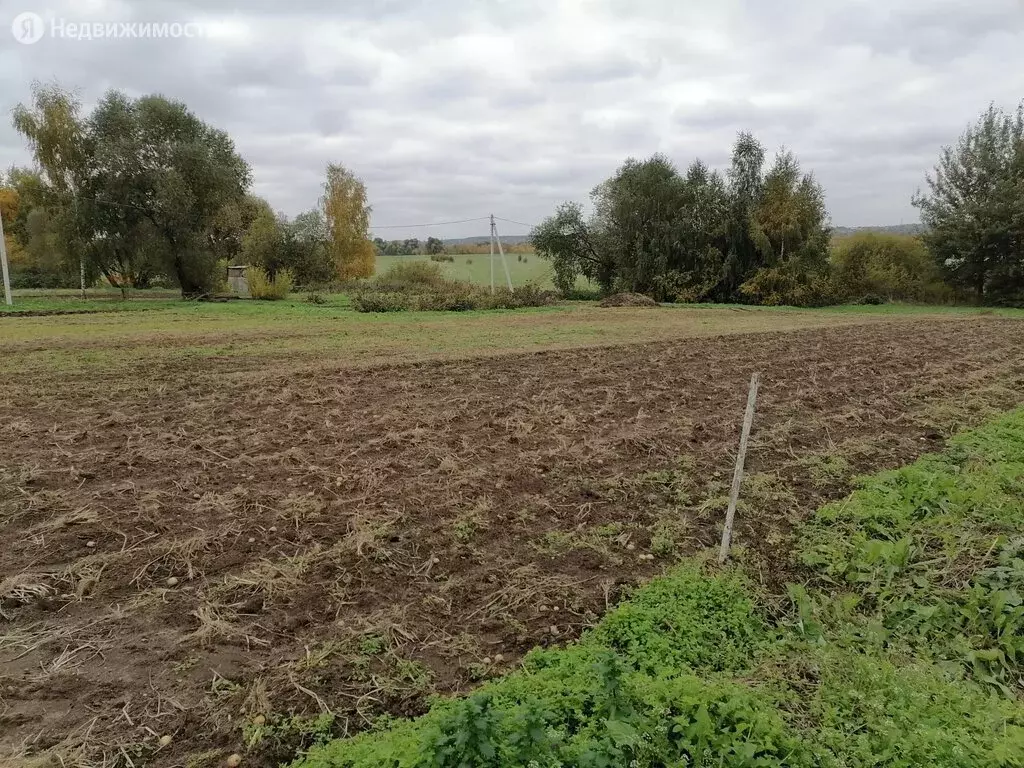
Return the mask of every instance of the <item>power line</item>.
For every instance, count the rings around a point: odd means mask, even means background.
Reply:
[[[495,216],[494,218],[501,221],[518,225],[525,227],[531,228],[531,229],[535,227],[535,225],[525,223],[505,218],[499,216]]]
[[[425,223],[394,225],[387,225],[371,226],[370,230],[396,229],[409,228],[420,228],[449,225],[474,222],[477,221],[485,221],[490,218],[486,216],[457,220]],[[533,229],[535,225],[513,220],[498,216],[494,216],[493,219]]]
[[[415,224],[391,225],[370,226],[370,230],[409,228],[417,228],[439,226],[465,223],[488,220],[488,216],[474,218],[450,221]]]

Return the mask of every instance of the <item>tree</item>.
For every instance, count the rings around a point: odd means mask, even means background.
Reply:
[[[38,165],[42,170],[51,188],[60,196],[71,196],[75,194],[84,176],[89,147],[80,114],[81,103],[76,93],[62,88],[57,84],[45,84],[35,80],[31,85],[32,95],[31,105],[18,104],[13,111],[13,125],[28,141]]]
[[[306,286],[330,283],[336,275],[329,248],[329,234],[323,213],[316,208],[297,215],[292,221],[283,225],[284,237],[284,246],[289,255],[289,263],[299,284]]]
[[[329,251],[338,276],[343,281],[373,276],[375,269],[375,251],[369,236],[369,218],[371,210],[368,204],[365,185],[353,172],[336,163],[328,165],[321,204],[329,236]]]
[[[78,265],[66,265],[62,245],[61,210],[53,204],[53,200],[40,173],[29,169],[12,167],[0,183],[0,205],[3,209],[5,237],[7,242],[13,282],[20,287],[51,288],[74,283],[77,279]]]
[[[250,205],[255,211],[243,235],[240,256],[241,260],[245,265],[262,267],[272,280],[278,270],[289,267],[283,247],[283,230],[269,203],[261,198],[251,197]]]
[[[445,247],[443,241],[438,238],[432,236],[427,238],[425,246],[425,252],[429,255],[437,255],[445,253]]]
[[[139,164],[144,148],[139,144],[134,102],[120,92],[110,92],[101,101],[86,122],[84,132],[89,151],[83,162],[85,171],[79,186],[80,198],[74,208],[76,232],[80,235],[89,263],[126,296],[130,287],[146,285],[157,268],[161,247],[159,235],[146,210],[152,205],[146,178]]]
[[[992,105],[960,137],[956,145],[944,147],[934,171],[926,177],[928,193],[917,192],[913,200],[926,227],[925,242],[955,288],[973,292],[978,302],[1019,302],[1024,300],[1024,104],[1023,100],[1013,112],[1007,113]]]
[[[223,222],[221,215],[225,208],[243,204],[251,173],[226,133],[206,125],[182,103],[159,96],[146,96],[133,100],[113,90],[101,100],[87,122],[86,142],[90,150],[85,164],[88,170],[78,211],[79,229],[89,237],[91,258],[111,281],[138,283],[158,265],[178,284],[184,297],[198,297],[214,291],[219,279],[214,233]]]
[[[236,152],[232,141],[226,133],[205,124],[181,103],[158,96],[148,96],[137,100],[137,126],[144,151],[141,167],[149,188],[148,216],[168,246],[169,268],[185,297],[207,294],[217,282],[216,255],[209,246],[209,231],[220,209],[243,199],[251,179],[249,166]]]
[[[757,203],[752,213],[751,236],[758,250],[758,263],[762,266],[772,267],[784,264],[795,264],[804,269],[820,270],[826,268],[830,233],[824,199],[824,192],[811,174],[802,175],[799,163],[791,152],[783,151],[778,154],[774,163],[765,176]]]
[[[727,173],[730,213],[727,223],[727,248],[721,283],[717,292],[719,300],[730,300],[734,298],[740,285],[748,279],[760,265],[760,255],[752,234],[754,213],[761,196],[763,180],[762,175],[765,156],[765,150],[753,135],[742,131],[738,136],[733,149],[730,168]]]
[[[12,271],[24,266],[26,255],[18,239],[16,239],[12,225],[18,218],[20,206],[20,200],[17,190],[12,186],[7,185],[0,173],[0,217],[4,225],[4,238],[7,257]]]
[[[32,97],[29,105],[17,104],[12,113],[13,126],[28,142],[39,171],[38,177],[44,187],[49,211],[49,225],[63,254],[81,254],[84,246],[75,215],[80,188],[86,176],[86,161],[89,155],[90,146],[81,115],[81,103],[76,92],[62,89],[57,83],[45,84],[35,80],[31,85]],[[26,215],[35,205],[25,205]],[[84,273],[86,267],[77,259]]]
[[[697,159],[682,176],[667,157],[657,154],[645,160],[628,159],[613,176],[593,189],[594,214],[585,220],[581,206],[567,202],[532,232],[531,241],[540,255],[552,261],[558,290],[569,293],[580,275],[598,283],[605,292],[613,289],[651,294],[658,300],[763,300],[753,279],[761,275],[771,286],[771,300],[824,301],[829,293],[819,277],[826,272],[830,232],[823,191],[811,174],[802,174],[794,154],[782,150],[768,172],[764,173],[764,149],[751,134],[740,133],[733,151],[732,164],[725,178]],[[780,290],[785,284],[794,287],[793,291]]]
[[[596,188],[592,194],[597,216],[608,235],[606,239],[616,266],[616,279],[623,290],[641,293],[653,293],[658,277],[674,267],[680,252],[680,224],[684,215],[685,183],[670,160],[663,155],[657,154],[647,160],[640,161],[630,158],[619,168],[614,176]]]
[[[615,275],[615,263],[609,249],[605,248],[597,222],[585,220],[581,206],[570,201],[560,205],[554,214],[532,230],[530,240],[538,255],[551,261],[554,269],[554,285],[564,295],[570,295],[574,289],[577,278],[581,275],[597,283],[606,291],[611,290]]]
[[[791,152],[783,150],[777,155],[773,164],[764,177],[749,220],[750,239],[754,247],[754,269],[740,286],[739,293],[744,300],[764,304],[821,305],[835,303],[838,297],[829,273],[829,243],[831,234],[823,190],[811,174],[802,175],[799,163]]]
[[[240,199],[231,201],[222,206],[212,219],[206,231],[207,240],[219,264],[240,264],[244,259],[242,252],[243,241],[255,218],[265,209],[270,208],[264,199],[251,194],[247,194]]]

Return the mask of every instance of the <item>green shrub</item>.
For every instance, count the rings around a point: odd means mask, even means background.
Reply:
[[[52,289],[78,286],[77,274],[72,278],[43,268],[35,265],[31,265],[22,267],[11,265],[10,279],[12,289]]]
[[[219,259],[216,264],[216,268],[212,282],[212,292],[216,294],[231,294],[232,290],[227,277],[229,261],[228,259]]]
[[[413,297],[405,293],[392,291],[370,290],[362,290],[352,294],[351,301],[352,307],[358,312],[387,312],[406,311],[413,308]]]
[[[852,300],[852,303],[860,305],[881,305],[887,303],[884,297],[874,293],[867,293],[869,294],[862,295]]]
[[[920,238],[915,236],[872,232],[863,232],[837,239],[832,250],[832,270],[839,291],[846,299],[857,300],[869,296],[883,297],[889,301],[898,300],[941,302],[951,300],[954,291],[942,280],[941,270]]]
[[[716,287],[720,279],[720,268],[716,270],[694,271],[669,270],[654,277],[651,297],[658,301],[688,303],[705,301],[709,299]]]
[[[764,268],[757,271],[752,278],[741,285],[739,290],[744,299],[750,303],[771,306],[790,306],[811,307],[828,306],[838,303],[840,298],[834,284],[826,274],[801,273],[798,269],[784,265],[780,267]]]
[[[309,304],[322,305],[326,303],[326,299],[320,294],[315,292],[312,292],[307,295],[306,300]]]
[[[936,665],[905,659],[894,659],[880,650],[848,649],[837,643],[820,643],[791,645],[791,654],[777,659],[771,674],[778,676],[777,681],[764,680],[764,687],[780,686],[788,722],[801,723],[800,739],[821,761],[821,766],[932,766],[936,768],[1019,766],[1024,750],[1024,708],[1007,700],[1000,700]]]
[[[515,309],[529,307],[547,306],[558,300],[555,293],[541,288],[535,284],[529,283],[522,286],[515,287],[511,290],[504,288],[499,288],[492,294],[480,289],[480,302],[481,308],[494,309]]]
[[[259,267],[248,267],[245,272],[251,297],[260,300],[280,300],[286,298],[292,287],[293,279],[291,271],[286,269],[278,270],[271,281],[265,270]]]
[[[480,289],[471,284],[458,281],[449,281],[433,286],[430,291],[416,295],[412,308],[422,311],[466,311],[480,308],[482,297]]]
[[[633,667],[653,675],[664,669],[724,670],[741,668],[749,662],[756,642],[763,633],[763,627],[746,592],[746,584],[735,574],[727,574],[710,580],[690,567],[683,566],[668,579],[656,579],[606,616],[594,631],[593,639],[620,654]]]
[[[581,288],[574,285],[571,290],[560,293],[561,297],[568,300],[583,301],[595,301],[601,299],[605,295],[599,287],[591,287]]]
[[[434,262],[455,262],[454,256],[446,254],[431,254],[429,258]]]
[[[411,310],[422,311],[466,311],[478,309],[514,309],[548,305],[554,301],[554,294],[533,285],[520,286],[512,290],[501,289],[492,294],[485,288],[468,282],[441,279],[435,282],[389,282],[382,286],[376,284],[359,290],[353,294],[352,306],[359,312],[378,312]]]

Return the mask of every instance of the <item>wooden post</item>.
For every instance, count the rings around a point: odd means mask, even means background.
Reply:
[[[759,385],[759,373],[755,372],[751,377],[748,396],[737,457],[719,555],[719,562],[723,562],[727,559],[731,542],[735,514],[744,468],[745,456],[752,424]]]

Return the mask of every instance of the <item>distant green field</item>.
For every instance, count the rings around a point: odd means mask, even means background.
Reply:
[[[532,282],[539,283],[542,287],[551,288],[553,273],[551,263],[531,253],[523,254],[509,253],[505,258],[513,285],[517,286]],[[444,272],[449,278],[463,280],[489,286],[491,279],[491,269],[489,254],[472,254],[470,255],[454,255],[455,262],[440,262]],[[399,262],[404,263],[410,261],[427,261],[430,257],[417,255],[407,256],[377,256],[377,274],[381,274],[393,264]],[[496,255],[494,259],[494,281],[496,286],[505,285],[506,279],[500,257]]]

